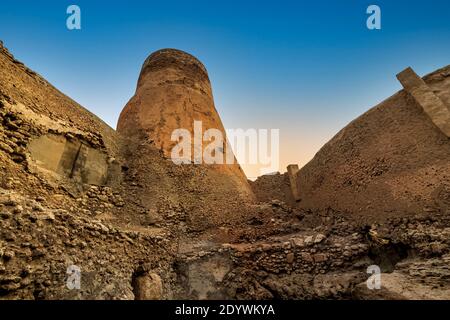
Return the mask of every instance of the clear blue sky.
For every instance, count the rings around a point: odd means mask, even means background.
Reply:
[[[450,0],[409,1],[404,0],[372,1],[359,0],[273,1],[174,1],[16,1],[2,0],[0,7],[0,38],[17,58],[42,75],[59,89],[98,115],[114,128],[120,111],[134,92],[140,68],[147,55],[160,48],[170,47],[184,50],[198,57],[207,67],[212,82],[216,106],[227,128],[281,128],[282,169],[288,163],[306,163],[321,146],[350,121],[401,88],[394,75],[406,67],[411,66],[422,75],[450,63]],[[369,31],[366,27],[366,8],[371,4],[378,4],[382,11],[382,31]],[[71,4],[80,5],[82,17],[82,30],[70,31],[66,28],[66,8]]]

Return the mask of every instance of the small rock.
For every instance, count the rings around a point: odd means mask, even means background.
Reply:
[[[3,234],[4,239],[9,242],[14,242],[16,239],[16,237],[13,232],[7,231],[6,230]]]
[[[44,210],[43,206],[39,203],[34,203],[36,204],[33,204],[32,208],[34,211],[43,212]]]
[[[10,250],[5,250],[3,254],[3,258],[7,261],[13,259],[15,255],[14,251]]]
[[[14,215],[15,214],[19,214],[23,212],[23,207],[20,205],[16,205],[13,210]]]
[[[103,223],[98,223],[97,225],[102,229],[100,230],[104,233],[108,233],[109,232],[109,228],[102,224]]]
[[[285,249],[290,249],[291,247],[291,243],[289,242],[285,242],[282,244],[282,248]]]
[[[312,256],[311,255],[311,254],[303,252],[302,254],[301,252],[301,255],[302,259],[308,262],[312,262],[314,261]]]
[[[42,250],[38,248],[34,249],[33,248],[32,254],[31,254],[33,258],[33,259],[38,258],[45,256],[45,252]]]
[[[314,242],[315,243],[319,243],[323,241],[325,238],[326,240],[326,236],[322,234],[318,234],[315,239]]]
[[[304,245],[304,240],[301,238],[292,238],[291,240],[292,242],[294,247],[304,247],[305,243]]]
[[[314,262],[318,263],[327,261],[327,255],[322,253],[318,253],[320,254],[315,254],[314,257]]]
[[[10,154],[14,152],[14,151],[11,147],[4,143],[0,141],[0,149],[1,149],[6,152]]]
[[[313,236],[307,236],[304,240],[305,245],[309,245],[313,243]]]
[[[39,215],[39,219],[51,221],[54,221],[55,220],[55,216],[53,212],[48,210],[45,211]]]
[[[161,300],[162,298],[163,290],[162,281],[160,277],[155,273],[145,274],[137,277],[134,280],[133,286],[135,290],[135,300]]]
[[[430,245],[432,253],[437,254],[441,254],[445,252],[447,248],[447,245],[443,243],[441,243],[435,242]]]
[[[3,219],[8,219],[13,215],[9,212],[5,211],[0,213],[0,217]]]
[[[107,202],[108,202],[108,196],[106,195],[98,195],[97,197],[100,201]]]
[[[286,257],[286,259],[287,263],[292,264],[294,261],[295,257],[293,253],[288,253]]]

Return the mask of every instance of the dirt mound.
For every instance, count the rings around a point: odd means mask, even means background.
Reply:
[[[297,185],[301,199],[300,206],[305,209],[316,211],[332,210],[351,214],[360,217],[362,222],[381,221],[388,217],[414,215],[424,212],[437,212],[450,213],[450,204],[448,200],[450,196],[450,140],[431,120],[422,108],[408,92],[401,91],[359,117],[342,130],[317,153],[313,160],[303,167],[297,175]],[[450,106],[450,66],[425,77],[426,83],[448,108]]]
[[[264,175],[259,177],[254,181],[249,181],[251,187],[258,201],[263,202],[269,202],[275,199],[282,201],[292,206],[296,204],[292,194],[289,178],[287,173],[281,174],[277,173],[270,175]]]

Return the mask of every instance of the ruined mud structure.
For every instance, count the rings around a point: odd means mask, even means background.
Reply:
[[[206,68],[189,54],[173,49],[160,50],[150,55],[143,65],[136,92],[122,112],[116,132],[94,115],[60,92],[40,76],[15,59],[1,43],[0,56],[0,299],[369,299],[429,299],[450,298],[450,142],[449,138],[450,66],[420,79],[409,69],[397,76],[405,88],[352,122],[320,150],[312,161],[302,168],[290,166],[287,173],[261,177],[255,182],[248,182],[238,165],[175,165],[170,158],[172,129],[180,127],[192,130],[193,120],[202,120],[205,127],[224,129],[215,107]],[[366,284],[369,265],[378,265],[383,272],[381,290],[369,290]],[[80,288],[68,289],[71,266],[81,269]]]

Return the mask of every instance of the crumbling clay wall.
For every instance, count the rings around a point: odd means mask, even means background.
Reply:
[[[244,173],[238,164],[192,164],[198,151],[202,152],[208,143],[204,142],[203,146],[195,145],[194,133],[194,121],[201,121],[202,134],[209,129],[217,129],[226,137],[223,125],[215,108],[208,74],[203,64],[194,57],[182,51],[173,49],[163,49],[151,54],[144,63],[139,78],[135,95],[130,100],[121,113],[117,127],[118,132],[123,142],[123,153],[135,181],[143,187],[138,191],[142,196],[141,200],[146,208],[153,211],[157,203],[169,198],[172,205],[188,208],[189,214],[188,220],[190,226],[200,229],[241,220],[241,214],[235,209],[253,201],[254,197]],[[192,149],[191,164],[175,165],[171,160],[172,149],[179,141],[171,141],[173,130],[184,129],[190,133]],[[226,146],[216,151],[226,156]],[[161,161],[161,154],[167,161]]]
[[[156,273],[160,275],[162,288],[153,297],[159,298],[170,297],[171,269],[173,242],[162,230],[140,229],[132,225],[128,219],[128,210],[135,210],[123,201],[121,161],[115,132],[98,118],[58,91],[40,76],[15,59],[0,42],[0,287],[0,299],[131,299],[141,297],[133,286],[133,277],[137,271],[145,273]],[[80,288],[71,290],[68,286],[68,269],[72,265],[80,269]]]
[[[301,208],[317,211],[325,211],[329,209],[348,213],[361,218],[361,222],[381,221],[390,216],[413,215],[425,212],[450,213],[450,207],[450,140],[419,103],[415,97],[407,91],[400,91],[361,116],[342,130],[317,153],[313,160],[303,167],[297,175],[297,186],[301,199],[300,204]],[[450,67],[446,67],[424,78],[429,87],[429,92],[435,92],[434,99],[438,99],[442,106],[450,108],[450,100],[448,96],[450,89]]]
[[[287,173],[281,174],[277,173],[270,175],[264,175],[259,177],[254,181],[249,181],[251,187],[255,195],[257,200],[261,202],[269,202],[273,200],[277,200],[282,201],[290,205],[295,205],[295,200],[291,190],[291,186],[289,177]]]

